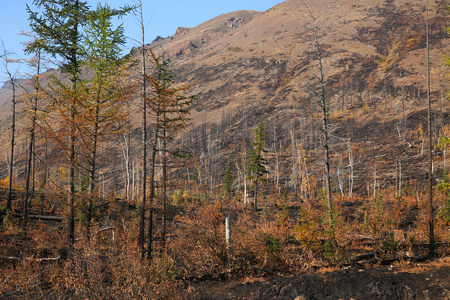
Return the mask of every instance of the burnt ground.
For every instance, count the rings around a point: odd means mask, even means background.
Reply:
[[[287,277],[277,277],[236,281],[210,281],[195,283],[189,287],[195,295],[195,299],[294,299],[298,300],[315,299],[450,299],[450,258],[446,257],[430,263],[420,263],[412,265],[408,261],[396,265],[368,267],[364,266],[358,266],[332,270],[319,270]]]

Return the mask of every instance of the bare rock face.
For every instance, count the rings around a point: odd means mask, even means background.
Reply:
[[[189,29],[184,27],[178,27],[175,33],[175,35],[186,35],[189,31]]]
[[[233,29],[235,29],[246,23],[245,20],[239,17],[237,18],[231,17],[233,18],[228,19],[226,23],[225,22],[225,26],[229,27]]]

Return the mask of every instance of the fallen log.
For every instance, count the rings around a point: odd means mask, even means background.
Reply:
[[[64,218],[62,217],[55,216],[37,215],[28,215],[28,218],[31,219],[35,219],[47,221],[55,221],[60,222],[64,220]],[[19,218],[23,218],[23,215],[15,214],[14,217]]]
[[[39,258],[39,259],[27,257],[23,258],[24,257],[16,257],[0,256],[0,259],[12,260],[16,261],[20,261],[24,260],[31,261],[39,262],[48,261],[56,261],[60,259],[60,257],[48,258]]]
[[[381,253],[378,251],[374,251],[376,252],[373,252],[356,256],[355,258],[351,259],[351,262],[354,264],[364,260],[371,260],[373,259]]]

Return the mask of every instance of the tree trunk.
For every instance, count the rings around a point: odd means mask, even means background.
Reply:
[[[68,207],[68,212],[67,221],[68,227],[67,231],[68,253],[68,257],[71,258],[73,257],[74,243],[74,208],[75,186],[75,129],[73,124],[75,117],[75,110],[74,103],[72,103],[71,114],[71,119],[72,123],[70,126],[70,132],[69,143],[70,147],[69,160],[69,184]]]
[[[317,28],[314,21],[314,25],[315,43],[316,45],[319,64],[319,79],[321,87],[321,94],[320,94],[322,113],[322,130],[324,142],[323,148],[324,146],[325,172],[325,180],[326,196],[328,209],[327,214],[331,226],[333,209],[331,192],[330,173],[330,160],[329,147],[328,124],[328,119],[327,117],[328,113],[326,97],[325,86],[326,83],[324,78],[323,71],[322,58],[322,54],[320,46],[318,42]]]
[[[431,103],[430,80],[430,61],[429,28],[428,5],[428,0],[426,2],[426,39],[427,53],[426,57],[427,63],[427,85],[428,119],[428,191],[429,213],[429,256],[431,257],[435,255],[434,227],[434,219],[433,196],[433,158],[432,149],[433,145],[432,138],[432,126]]]
[[[254,203],[254,210],[257,211],[257,206],[258,190],[258,177],[256,177],[255,184],[255,188]]]
[[[32,122],[30,132],[30,136],[28,158],[27,164],[26,183],[26,193],[24,201],[24,213],[23,213],[25,228],[26,226],[26,220],[28,212],[28,207],[29,201],[33,196],[34,190],[30,192],[30,184],[31,174],[34,173],[33,162],[34,153],[35,135],[37,105],[39,88],[38,87],[38,82],[40,74],[40,51],[38,51],[37,56],[37,67],[35,87],[35,94],[33,98],[32,110],[33,114],[31,120]]]
[[[162,217],[161,232],[162,244],[162,248],[165,249],[166,237],[166,212],[167,190],[167,157],[166,152],[167,148],[166,133],[166,128],[164,124],[163,129],[163,160],[162,164],[163,172],[163,190]],[[163,119],[166,120],[166,114],[164,111]]]
[[[155,126],[154,144],[151,158],[150,179],[150,184],[149,207],[149,222],[148,229],[147,252],[147,257],[151,260],[152,254],[153,231],[153,208],[155,192],[155,175],[156,159],[158,135],[159,130],[158,129],[158,120],[156,128]]]
[[[349,161],[350,170],[349,175],[349,188],[348,195],[351,199],[352,197],[353,192],[354,174],[354,163],[353,154],[351,146],[351,142],[349,138],[348,143]]]
[[[91,163],[90,178],[89,195],[87,211],[86,218],[86,237],[89,244],[90,238],[90,229],[92,217],[93,203],[94,192],[96,184],[96,164],[98,141],[99,124],[100,104],[100,92],[101,86],[97,93],[97,101],[95,109],[95,117],[93,137],[93,141]]]
[[[6,206],[7,211],[11,212],[12,208],[12,189],[14,166],[14,161],[15,139],[16,115],[16,86],[14,81],[14,77],[9,70],[8,66],[9,62],[8,56],[9,54],[5,48],[3,41],[1,41],[3,48],[3,52],[1,56],[4,60],[5,69],[12,87],[12,92],[13,92],[11,101],[12,105],[12,113],[11,136],[11,146],[10,161],[8,166],[9,168],[9,182],[7,199]],[[5,152],[5,159],[8,165],[7,154]]]
[[[9,183],[8,192],[7,203],[6,207],[8,211],[11,211],[12,205],[12,185],[13,181],[14,161],[15,139],[16,114],[16,86],[13,78],[9,71],[7,71],[10,81],[12,85],[13,92],[12,99],[12,114],[11,137],[11,151],[10,155],[9,176]]]
[[[142,39],[141,42],[142,52],[141,56],[142,62],[141,77],[142,75],[142,103],[143,107],[142,116],[142,179],[141,177],[142,185],[142,191],[140,207],[140,223],[139,230],[138,245],[141,250],[141,256],[144,257],[145,249],[144,250],[145,211],[147,174],[147,107],[146,100],[147,96],[146,85],[146,78],[145,45],[145,28],[143,18],[142,1],[139,1],[140,9],[140,22]]]
[[[322,111],[322,133],[324,142],[323,146],[324,150],[325,170],[325,184],[327,204],[327,215],[331,231],[331,235],[332,243],[335,244],[334,238],[333,219],[333,208],[331,191],[330,168],[330,157],[328,129],[328,113],[326,97],[325,86],[326,84],[323,69],[322,51],[318,39],[318,29],[316,25],[316,19],[313,15],[306,3],[302,0],[303,4],[307,9],[310,15],[313,20],[314,30],[314,42],[316,47],[318,63],[319,74],[320,92],[320,104]]]

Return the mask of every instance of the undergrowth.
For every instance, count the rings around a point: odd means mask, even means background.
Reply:
[[[260,202],[262,209],[258,211],[238,206],[235,201],[190,201],[189,191],[174,192],[173,220],[168,225],[166,246],[164,250],[158,239],[161,231],[159,217],[155,218],[153,259],[142,259],[137,244],[138,223],[135,217],[135,210],[126,208],[122,203],[116,201],[98,212],[91,228],[92,237],[88,243],[84,235],[83,218],[78,223],[74,257],[70,260],[65,258],[65,224],[40,221],[31,221],[25,233],[23,224],[9,216],[5,217],[0,232],[0,254],[3,273],[0,277],[0,293],[4,299],[183,299],[195,297],[195,289],[190,288],[193,282],[200,280],[229,279],[293,274],[322,267],[337,266],[348,263],[356,254],[375,252],[388,257],[400,257],[403,251],[414,251],[413,255],[420,255],[426,252],[427,235],[426,195],[415,193],[412,187],[406,187],[400,196],[389,190],[379,192],[374,200],[355,197],[336,196],[336,205],[331,227],[325,213],[326,209],[321,202],[299,203],[285,197],[277,204]],[[437,187],[435,204],[438,209],[435,229],[437,242],[449,242],[449,198],[447,189]],[[231,219],[231,239],[228,246],[225,239],[225,218],[228,214]]]

